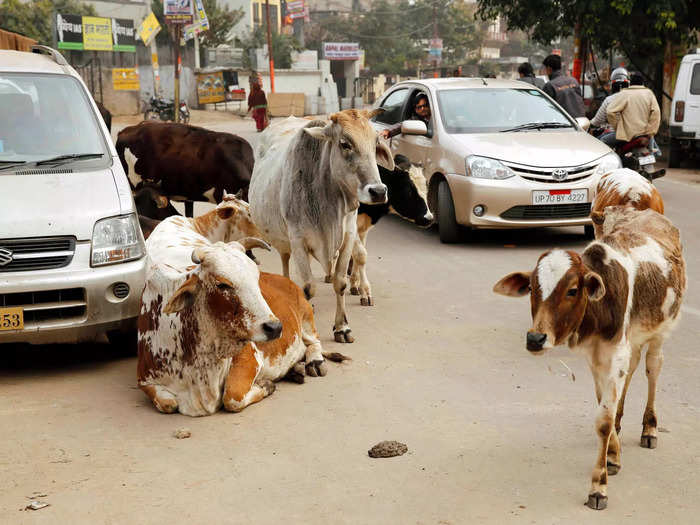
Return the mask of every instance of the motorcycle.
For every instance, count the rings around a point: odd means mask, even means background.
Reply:
[[[161,97],[153,95],[150,99],[148,104],[144,112],[144,120],[174,121],[174,104],[172,100],[167,100]],[[181,101],[179,109],[179,121],[186,124],[190,121],[190,111],[185,101]]]
[[[655,170],[656,154],[650,147],[651,141],[651,137],[647,135],[643,135],[632,139],[631,141],[618,143],[614,148],[621,160],[623,167],[631,169],[644,177],[652,183],[656,179],[663,177],[665,174],[665,169]],[[601,128],[593,133],[598,139],[604,132],[610,132],[611,130],[606,128]]]

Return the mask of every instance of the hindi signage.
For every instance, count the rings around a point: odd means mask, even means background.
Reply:
[[[143,42],[147,47],[160,31],[161,27],[156,17],[153,12],[150,12],[148,16],[144,19],[138,29],[139,37]]]
[[[133,20],[60,14],[56,14],[57,47],[60,49],[106,51],[135,52],[135,33]]]
[[[222,102],[226,101],[225,94],[225,88],[222,70],[211,73],[200,73],[196,74],[197,84],[197,90],[198,100],[200,104],[204,104]]]
[[[202,0],[195,0],[195,8],[194,21],[191,25],[186,25],[184,29],[185,35],[185,39],[188,40],[192,38],[196,35],[209,29],[210,25],[204,7]]]
[[[112,51],[112,39],[111,22],[109,18],[93,17],[84,16],[82,19],[83,39],[84,50],[105,51]]]
[[[180,24],[185,25],[193,23],[193,4],[192,0],[164,0],[163,4],[164,6],[164,15],[167,22],[173,24]]]
[[[324,58],[330,60],[359,60],[361,57],[361,53],[359,43],[331,43],[323,42]]]
[[[112,71],[113,90],[140,91],[140,86],[138,70],[135,68],[114,68]]]

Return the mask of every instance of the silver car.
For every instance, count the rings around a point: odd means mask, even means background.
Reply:
[[[574,119],[543,92],[531,85],[518,81],[474,78],[408,80],[394,85],[377,104],[387,110],[373,119],[373,125],[380,131],[401,125],[401,133],[390,139],[392,153],[406,155],[414,164],[421,165],[428,181],[429,206],[438,219],[440,237],[443,242],[456,242],[472,229],[584,225],[587,236],[593,236],[589,215],[595,187],[600,177],[608,171],[621,166],[619,157],[607,146],[585,132],[589,124],[587,118]],[[428,97],[431,115],[427,122],[414,118],[417,98],[422,94]]]
[[[34,53],[0,50],[0,342],[54,343],[94,340],[106,333],[111,340],[126,341],[125,337],[134,331],[145,275],[145,247],[129,185],[108,132],[93,100],[80,77],[57,51],[37,45]]]

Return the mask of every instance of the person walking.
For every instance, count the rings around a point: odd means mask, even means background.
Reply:
[[[541,78],[537,78],[534,74],[532,66],[528,61],[524,63],[520,64],[518,68],[519,80],[530,84],[540,89],[544,89],[545,83]]]
[[[546,93],[568,112],[570,116],[576,118],[585,116],[585,108],[579,84],[575,78],[562,75],[561,67],[561,56],[552,54],[546,57],[543,62],[550,80],[545,85],[543,89]]]
[[[262,88],[262,84],[260,76],[256,74],[251,76],[250,83],[250,92],[248,98],[248,113],[252,112],[252,116],[256,123],[257,132],[261,132],[268,126],[267,107],[267,102],[265,94]]]

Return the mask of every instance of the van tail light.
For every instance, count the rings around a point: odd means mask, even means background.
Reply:
[[[676,122],[683,122],[684,118],[685,101],[676,101],[675,109],[675,113],[674,117]]]

